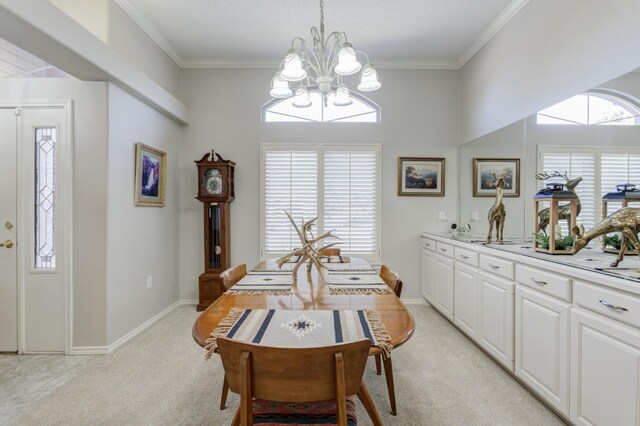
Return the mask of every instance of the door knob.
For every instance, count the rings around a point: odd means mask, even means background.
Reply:
[[[5,247],[9,249],[13,247],[14,245],[14,243],[9,239],[5,241],[1,243],[0,242],[0,247]]]
[[[4,225],[7,230],[9,230],[13,228],[13,224],[10,221],[6,221]]]

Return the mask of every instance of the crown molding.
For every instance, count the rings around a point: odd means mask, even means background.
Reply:
[[[186,69],[274,69],[278,69],[280,62],[250,62],[244,61],[240,62],[232,61],[225,62],[217,61],[186,61],[181,64],[181,68]],[[459,68],[458,62],[411,62],[403,63],[375,62],[374,64],[377,69],[413,69],[454,70]]]
[[[143,16],[129,0],[114,0],[116,4],[120,6],[129,16],[158,46],[162,50],[175,62],[178,67],[183,68],[184,59],[182,57],[169,41],[165,38],[149,20]]]
[[[464,54],[459,57],[457,62],[458,64],[457,69],[461,68],[483,47],[508,23],[512,20],[518,12],[530,1],[528,0],[513,0],[482,32],[474,41]]]

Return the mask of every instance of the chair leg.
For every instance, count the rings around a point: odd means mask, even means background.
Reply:
[[[223,382],[223,386],[221,395],[220,406],[220,410],[224,410],[226,408],[226,404],[229,388],[228,382],[225,375]]]
[[[375,358],[376,372],[377,375],[381,375],[381,354],[377,354],[373,357]]]
[[[395,392],[393,376],[392,363],[391,358],[387,358],[383,360],[386,379],[391,408],[391,414],[395,416],[397,414]]]
[[[383,424],[376,407],[363,381],[359,391],[357,395],[359,399],[365,408],[374,425],[375,426],[382,426]]]

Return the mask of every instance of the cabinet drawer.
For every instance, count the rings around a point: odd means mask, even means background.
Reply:
[[[455,252],[455,257],[456,261],[462,262],[474,266],[478,267],[478,254],[472,251],[464,249],[459,247],[455,247],[454,254]]]
[[[435,252],[436,250],[436,241],[428,238],[423,238],[422,247],[427,250]]]
[[[566,301],[571,301],[571,279],[562,275],[552,273],[519,265],[516,266],[516,279],[521,284]]]
[[[514,266],[513,262],[508,261],[501,259],[481,254],[479,260],[480,268],[484,270],[510,280],[514,280]]]
[[[454,247],[451,245],[443,243],[438,241],[436,244],[436,249],[438,253],[444,255],[448,257],[453,258],[454,254]]]
[[[574,301],[577,305],[640,328],[640,298],[620,293],[620,292],[581,282],[575,282],[574,297]]]

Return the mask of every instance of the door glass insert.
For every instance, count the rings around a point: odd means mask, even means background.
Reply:
[[[57,130],[56,127],[35,129],[35,237],[34,246],[35,250],[34,267],[38,269],[54,269],[56,265],[55,226],[55,202],[56,180],[56,152]]]

